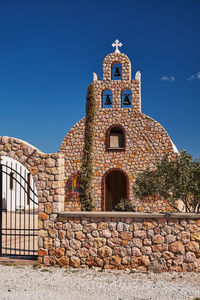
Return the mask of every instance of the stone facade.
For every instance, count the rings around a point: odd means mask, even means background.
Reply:
[[[105,269],[136,269],[142,271],[153,271],[157,272],[164,271],[191,271],[200,272],[200,219],[198,215],[194,214],[173,214],[167,217],[161,214],[156,214],[116,213],[82,213],[63,213],[59,214],[57,221],[53,222],[48,219],[45,223],[44,233],[50,237],[44,237],[44,248],[39,250],[39,261],[48,266],[56,264],[62,266],[80,268],[99,267]]]
[[[129,201],[131,201],[137,211],[164,211],[172,209],[163,201],[155,200],[142,201],[134,197],[132,187],[137,173],[143,170],[147,167],[154,168],[156,161],[162,158],[164,154],[174,155],[174,146],[167,133],[160,124],[151,118],[141,113],[141,81],[137,79],[131,79],[131,65],[127,56],[122,53],[112,53],[105,58],[103,64],[103,80],[94,80],[95,94],[97,105],[97,111],[95,119],[94,154],[94,168],[93,191],[96,210],[105,210],[105,174],[107,174],[112,170],[117,169],[126,174],[128,190],[126,195]],[[84,142],[84,119],[81,119],[69,132],[66,136],[59,151],[65,155],[66,194],[65,205],[65,210],[80,210],[80,202],[77,194],[73,195],[71,184],[73,176],[80,171]],[[124,131],[124,149],[108,149],[107,144],[107,133],[109,128],[114,125],[122,127]],[[126,108],[122,107],[122,91],[129,89],[132,94],[132,108]],[[122,80],[112,80],[111,68],[117,62],[122,63]],[[109,89],[112,93],[112,108],[102,108],[102,93]]]
[[[39,247],[44,248],[44,239],[45,235],[44,230],[46,222],[55,220],[59,211],[64,211],[64,196],[65,192],[64,185],[64,158],[62,153],[51,154],[47,154],[43,153],[29,144],[17,139],[13,138],[5,137],[0,137],[0,156],[6,156],[14,159],[24,165],[33,177],[36,185],[38,197],[38,217],[39,237],[38,235],[39,243]]]
[[[126,187],[125,191],[127,199],[132,202],[138,212],[170,211],[171,209],[166,202],[159,199],[150,199],[143,201],[134,197],[132,187],[136,174],[147,167],[154,168],[156,161],[160,159],[167,153],[172,157],[176,150],[167,133],[160,124],[151,118],[141,113],[141,83],[139,73],[136,73],[136,79],[131,78],[131,65],[127,55],[119,53],[112,53],[105,58],[103,65],[103,81],[99,80],[96,75],[94,82],[97,111],[95,119],[94,150],[94,178],[92,183],[96,212],[86,215],[80,212],[69,213],[65,211],[81,210],[78,191],[74,187],[74,178],[80,171],[84,145],[85,117],[81,120],[68,132],[58,152],[53,154],[45,154],[24,141],[7,137],[0,137],[0,156],[6,156],[14,159],[24,165],[33,177],[37,188],[38,198],[38,224],[39,228],[38,239],[38,260],[41,264],[80,267],[87,267],[94,266],[103,268],[118,269],[134,268],[139,270],[178,271],[200,271],[200,254],[199,250],[200,234],[200,220],[198,215],[170,215],[170,218],[165,218],[161,215],[145,214],[104,213],[106,205],[106,178],[112,172],[123,175],[126,181]],[[123,147],[109,148],[109,135],[116,126],[123,136]],[[108,89],[112,92],[112,108],[102,108],[102,93]],[[127,89],[131,91],[132,97],[132,108],[122,107],[122,92]],[[122,80],[112,80],[112,66],[116,63],[122,63]]]
[[[82,120],[75,124],[71,130],[69,131],[64,140],[60,148],[60,153],[64,153],[63,154],[65,158],[65,210],[80,210],[80,206],[79,195],[76,193],[74,193],[73,186],[73,179],[76,174],[80,172],[81,166],[81,159],[83,154],[84,140],[84,133],[85,119],[82,119]]]
[[[94,77],[95,96],[97,105],[97,110],[95,118],[94,141],[94,176],[92,184],[92,190],[95,201],[95,211],[106,211],[106,203],[110,200],[106,200],[106,179],[110,172],[115,172],[116,174],[124,174],[126,181],[126,188],[125,198],[131,201],[136,211],[167,211],[171,210],[167,203],[158,199],[150,199],[143,201],[134,197],[133,191],[132,187],[137,173],[143,170],[147,167],[154,168],[156,161],[160,159],[167,153],[171,156],[174,154],[175,150],[174,146],[167,133],[160,124],[151,118],[141,113],[141,87],[140,72],[136,73],[135,79],[132,79],[131,70],[131,64],[128,57],[122,53],[112,53],[105,57],[103,64],[103,80],[98,80],[97,76]],[[37,187],[40,205],[42,210],[46,201],[53,203],[54,199],[61,199],[60,206],[60,210],[81,210],[79,195],[78,191],[74,189],[74,179],[81,169],[81,163],[83,152],[85,128],[85,118],[76,123],[73,127],[66,135],[58,153],[52,154],[45,154],[24,142],[16,139],[4,137],[0,139],[0,154],[14,158],[25,166],[33,176]],[[123,135],[123,148],[109,148],[109,144],[110,132],[113,127],[119,127]],[[112,108],[104,108],[102,104],[103,98],[103,92],[109,89],[112,93]],[[131,93],[132,103],[131,107],[122,107],[122,92],[128,89]],[[112,75],[112,66],[117,63],[121,63],[122,69],[121,68],[122,76],[121,80],[113,80]],[[53,192],[52,186],[59,191]]]

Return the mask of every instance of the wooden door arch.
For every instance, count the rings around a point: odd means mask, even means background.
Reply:
[[[127,174],[121,169],[115,168],[108,170],[104,175],[102,179],[102,210],[105,211],[110,211],[114,210],[115,205],[123,198],[125,198],[129,201],[129,182]]]

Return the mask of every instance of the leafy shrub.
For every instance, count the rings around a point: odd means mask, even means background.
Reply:
[[[115,206],[114,211],[131,211],[131,212],[135,211],[135,210],[131,203],[126,200],[128,199],[124,198],[121,198],[120,202]]]
[[[143,199],[150,196],[153,197],[159,197],[160,199],[164,199],[175,209],[179,211],[176,203],[181,200],[184,205],[186,212],[200,212],[200,160],[195,159],[193,160],[192,156],[182,149],[181,152],[176,154],[171,160],[166,154],[161,161],[158,161],[154,170],[147,169],[137,175],[133,190],[136,196]]]

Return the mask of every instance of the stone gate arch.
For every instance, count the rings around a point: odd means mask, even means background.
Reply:
[[[21,140],[9,137],[0,137],[0,156],[5,156],[14,159],[20,163],[26,168],[33,178],[37,189],[38,201],[38,252],[39,256],[42,253],[48,256],[48,249],[45,243],[45,238],[48,238],[48,227],[51,219],[55,219],[58,212],[64,210],[64,157],[62,153],[46,154],[29,144]],[[39,261],[42,262],[43,258],[40,257]]]
[[[6,156],[1,156],[0,165],[0,226],[0,235],[1,239],[0,248],[0,252],[2,256],[30,258],[36,258],[38,251],[38,198],[36,186],[32,176],[28,170],[20,163],[14,159]]]

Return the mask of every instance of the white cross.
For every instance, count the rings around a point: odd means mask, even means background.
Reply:
[[[119,40],[115,40],[115,43],[112,44],[112,47],[116,47],[115,53],[120,53],[119,49],[117,48],[120,47],[123,45],[120,41],[119,43]]]

